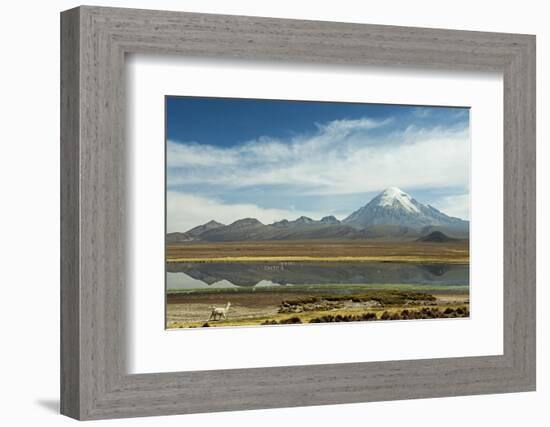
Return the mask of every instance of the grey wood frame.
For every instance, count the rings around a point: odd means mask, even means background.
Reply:
[[[78,420],[301,406],[535,390],[535,36],[525,35],[262,18],[81,6],[61,13],[61,412]],[[128,375],[125,369],[126,198],[124,119],[124,63],[125,53],[165,53],[196,57],[239,58],[329,64],[411,66],[456,70],[502,71],[504,78],[504,355],[492,356],[436,359]]]

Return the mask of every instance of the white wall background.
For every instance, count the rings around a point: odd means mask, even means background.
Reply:
[[[0,283],[2,287],[0,302],[1,329],[0,378],[1,424],[10,426],[27,425],[56,426],[68,425],[74,421],[58,415],[59,302],[59,11],[76,6],[79,2],[59,0],[47,2],[4,2],[2,9],[2,62],[0,66],[0,151]],[[538,76],[538,257],[538,392],[527,393],[314,407],[108,421],[110,425],[124,426],[169,425],[208,426],[221,425],[259,426],[303,425],[331,426],[338,424],[426,426],[430,425],[461,426],[485,423],[502,426],[546,425],[550,418],[547,406],[550,399],[550,371],[547,363],[550,338],[547,327],[550,317],[550,311],[543,311],[550,294],[544,287],[550,276],[543,268],[545,259],[549,257],[549,229],[543,218],[549,216],[548,187],[549,172],[542,169],[550,160],[548,147],[549,125],[542,120],[549,116],[548,76],[550,72],[550,29],[544,2],[534,0],[512,1],[477,1],[443,2],[439,0],[364,2],[345,0],[334,2],[283,0],[271,1],[237,0],[184,0],[130,1],[94,1],[98,5],[325,20],[537,34]]]

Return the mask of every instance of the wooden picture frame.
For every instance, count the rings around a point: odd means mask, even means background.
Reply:
[[[81,6],[61,13],[61,413],[80,420],[268,408],[525,391],[535,390],[535,37],[530,35],[493,33],[188,13]],[[126,188],[124,110],[124,62],[126,53],[165,53],[196,57],[236,58],[350,65],[410,66],[452,70],[483,70],[503,72],[504,85],[504,355],[416,360],[128,375],[126,371],[125,280],[126,274]]]

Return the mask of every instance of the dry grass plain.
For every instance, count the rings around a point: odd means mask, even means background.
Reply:
[[[334,295],[326,296],[326,288],[322,290],[296,290],[288,291],[272,289],[255,290],[209,290],[201,292],[168,294],[166,327],[169,329],[202,327],[257,326],[264,324],[311,323],[323,322],[323,318],[340,316],[355,317],[355,320],[364,320],[361,316],[371,313],[369,320],[386,320],[383,316],[400,315],[404,310],[417,314],[417,318],[433,318],[433,312],[443,313],[447,310],[454,310],[453,314],[445,317],[469,317],[469,294],[467,286],[458,289],[450,286],[450,290],[431,290],[427,292],[409,291],[399,291],[388,289],[371,290],[334,297]],[[231,307],[225,320],[208,321],[212,306],[224,306],[227,301],[231,301]]]
[[[469,241],[458,240],[450,242],[441,243],[410,241],[387,242],[363,241],[277,241],[255,242],[226,242],[220,243],[198,242],[191,242],[166,245],[166,262],[274,262],[295,261],[306,262],[310,261],[365,262],[415,262],[469,264]]]

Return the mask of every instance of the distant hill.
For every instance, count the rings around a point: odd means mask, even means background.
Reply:
[[[395,187],[390,187],[379,194],[368,203],[340,222],[335,216],[326,216],[318,220],[303,216],[293,220],[284,219],[270,224],[265,224],[254,218],[242,218],[226,226],[213,220],[184,232],[167,233],[166,243],[179,243],[193,241],[225,242],[234,241],[297,240],[330,239],[344,240],[349,239],[379,239],[402,240],[445,241],[469,237],[469,222],[458,218],[449,216],[431,206],[421,204],[408,194]],[[430,238],[435,240],[421,240]]]
[[[435,231],[438,231],[452,238],[457,239],[469,239],[469,222],[468,226],[463,228],[459,227],[453,227],[437,225],[433,225],[424,227],[419,230],[419,236],[425,236]]]
[[[225,227],[225,225],[212,220],[207,223],[198,226],[184,233],[179,232],[171,233],[167,233],[166,243],[175,243],[179,242],[190,241],[200,239],[201,235],[210,230],[217,229],[215,228]]]
[[[227,226],[207,231],[200,235],[200,240],[213,242],[236,241],[288,240],[333,239],[345,239],[366,238],[365,232],[346,225],[342,225],[339,221],[327,223],[327,221],[316,221],[306,217],[301,217],[294,221],[283,220],[269,225],[263,224],[256,219],[250,218],[237,221]]]
[[[448,236],[440,231],[434,231],[429,234],[418,239],[418,241],[429,242],[443,243],[458,240]]]

